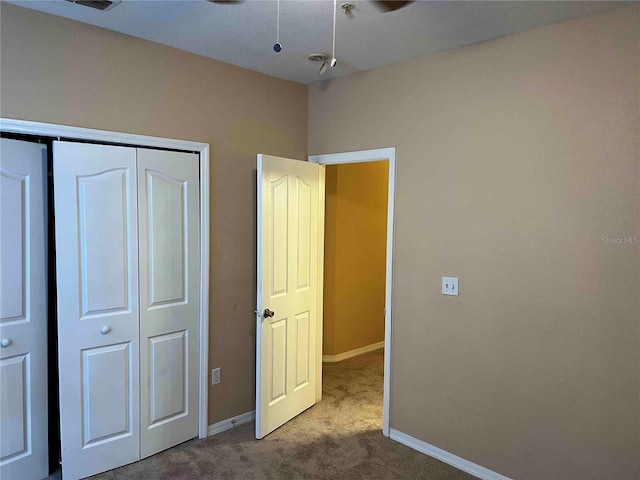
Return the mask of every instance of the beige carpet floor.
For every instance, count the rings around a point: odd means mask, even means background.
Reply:
[[[324,363],[323,368],[323,400],[260,441],[254,439],[254,423],[248,423],[207,439],[190,441],[141,461],[92,477],[93,480],[169,479],[174,480],[209,479],[239,480],[262,479],[268,480],[305,479],[438,479],[465,480],[473,477],[385,437],[381,433],[382,411],[383,352],[379,350],[337,363]]]

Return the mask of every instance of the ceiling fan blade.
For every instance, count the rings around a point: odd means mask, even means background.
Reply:
[[[225,4],[238,4],[243,2],[245,0],[206,0],[209,1],[211,3],[224,5]]]
[[[381,10],[386,13],[387,12],[395,11],[406,6],[415,0],[371,0],[374,4],[376,6]]]

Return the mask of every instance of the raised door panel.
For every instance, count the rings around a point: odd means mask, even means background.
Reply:
[[[295,273],[296,285],[297,290],[309,289],[311,285],[311,273],[312,269],[311,262],[311,240],[312,229],[311,221],[313,217],[311,212],[312,204],[312,190],[310,185],[303,179],[298,177],[296,180],[297,213],[296,232],[296,269]]]
[[[295,358],[296,362],[295,379],[295,385],[294,389],[297,390],[308,386],[311,368],[309,351],[311,338],[310,323],[310,312],[306,311],[295,316],[296,322],[296,327]]]
[[[198,360],[200,300],[199,281],[200,268],[199,219],[199,157],[194,154],[138,149],[138,208],[140,231],[140,287],[141,377],[146,380],[141,384],[141,454],[142,458],[198,436]]]
[[[47,369],[46,262],[46,146],[35,143],[2,138],[0,142],[0,272],[0,336],[3,342],[0,354],[0,478],[40,479],[48,475]]]
[[[54,142],[54,167],[56,226],[56,269],[58,289],[58,320],[62,468],[64,480],[85,477],[140,459],[139,405],[138,235],[136,194],[136,150],[132,148],[62,142]]]
[[[0,360],[0,380],[5,387],[0,390],[0,417],[2,424],[0,431],[0,463],[5,464],[30,454],[31,449],[30,414],[29,408],[30,400],[30,384],[28,376],[29,366],[29,355],[20,355]]]
[[[188,414],[187,404],[188,396],[188,340],[186,331],[181,331],[149,338],[150,372],[150,427],[153,428],[182,416]]]
[[[0,274],[0,323],[7,325],[10,322],[26,320],[28,304],[28,272],[26,271],[29,248],[27,241],[30,235],[30,229],[29,212],[26,204],[29,193],[29,177],[22,175],[17,175],[7,171],[0,171],[0,204],[2,208],[2,214],[0,218],[0,232],[1,240],[0,259],[2,267]]]
[[[289,203],[288,180],[288,176],[283,176],[270,182],[270,190],[271,208],[274,213],[270,219],[270,225],[267,226],[269,233],[269,242],[271,253],[271,273],[270,290],[272,299],[279,296],[288,294],[288,263],[289,223]]]
[[[269,338],[268,343],[269,347],[267,356],[268,356],[270,376],[269,405],[272,406],[287,397],[287,379],[288,375],[287,368],[287,335],[288,323],[286,318],[282,318],[274,321],[269,321]]]
[[[149,307],[185,302],[186,298],[187,275],[187,243],[188,239],[185,221],[187,213],[187,187],[186,182],[172,178],[151,169],[146,169],[146,174],[149,232],[148,240],[149,264]],[[163,234],[153,235],[160,232]]]
[[[131,261],[132,249],[137,247],[136,240],[129,235],[131,202],[130,193],[132,172],[126,168],[119,168],[84,176],[77,176],[77,194],[81,282],[80,287],[81,294],[82,316],[129,311],[129,300],[132,294],[131,275]]]
[[[133,380],[131,369],[132,360],[131,355],[132,349],[130,343],[119,344],[87,349],[82,351],[82,386],[83,408],[82,420],[83,426],[83,448],[116,441],[122,437],[132,435],[134,409]]]

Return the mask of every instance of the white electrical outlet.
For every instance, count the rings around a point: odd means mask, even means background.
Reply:
[[[458,278],[454,277],[442,277],[442,294],[447,295],[458,296],[459,292],[458,285]]]
[[[221,367],[217,367],[219,368],[212,369],[211,381],[212,385],[220,384],[221,380]]]

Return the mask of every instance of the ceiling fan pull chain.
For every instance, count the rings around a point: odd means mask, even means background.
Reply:
[[[280,0],[277,0],[277,15],[276,36],[276,42],[273,47],[274,51],[278,53],[282,50],[282,46],[280,43],[280,36],[279,38],[280,32]]]
[[[336,22],[337,4],[337,0],[333,0],[333,23],[332,46],[332,56],[330,57],[326,54],[322,53],[316,54],[311,54],[309,57],[310,60],[315,61],[322,61],[322,64],[319,70],[318,74],[323,75],[328,69],[330,67],[332,68],[336,66],[337,60],[335,57],[336,31]]]
[[[337,0],[334,0],[333,5],[333,25],[332,48],[332,57],[330,63],[332,68],[336,66],[337,62],[337,60],[335,56],[336,34],[336,24],[337,4]]]

